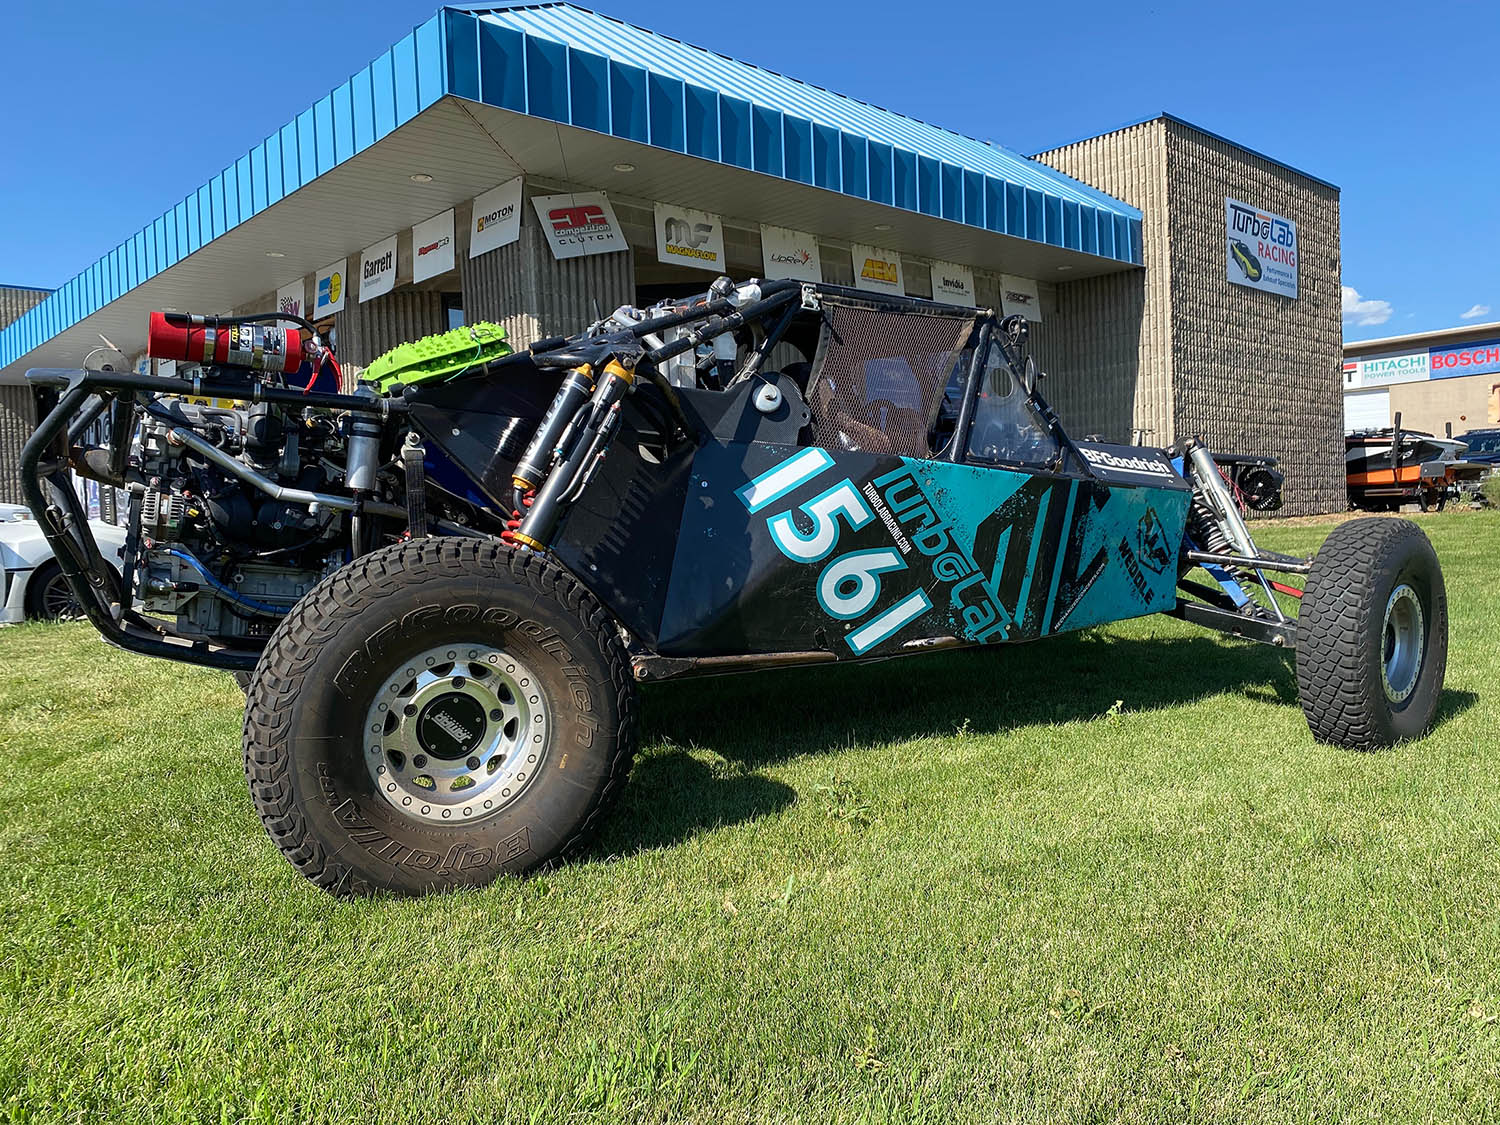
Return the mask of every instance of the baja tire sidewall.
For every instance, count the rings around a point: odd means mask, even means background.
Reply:
[[[314,840],[329,843],[356,884],[408,893],[487,884],[503,873],[523,873],[560,856],[595,809],[619,748],[621,720],[616,687],[594,636],[569,612],[528,585],[453,579],[443,572],[410,574],[358,611],[338,619],[297,684],[284,738],[294,796]],[[450,826],[427,823],[403,814],[378,791],[365,761],[371,743],[363,720],[377,695],[408,660],[438,645],[493,645],[530,670],[547,713],[546,732],[537,764],[521,791],[495,812]],[[288,689],[274,668],[261,664],[251,694]]]
[[[1300,617],[1297,656],[1299,690],[1311,729],[1320,740],[1369,750],[1422,736],[1431,726],[1439,704],[1445,676],[1448,644],[1448,614],[1446,592],[1438,558],[1425,534],[1411,521],[1378,518],[1352,521],[1335,529],[1319,552],[1308,580]],[[1384,685],[1386,610],[1394,591],[1404,584],[1416,594],[1423,620],[1421,651],[1413,689],[1401,701],[1391,701]],[[1350,682],[1328,682],[1339,677]]]

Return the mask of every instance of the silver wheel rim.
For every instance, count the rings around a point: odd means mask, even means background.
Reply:
[[[521,796],[544,764],[550,723],[546,701],[533,671],[512,655],[490,645],[470,643],[438,646],[415,655],[388,676],[364,717],[365,764],[378,792],[393,808],[418,821],[441,825],[478,821],[497,813]]]
[[[1400,584],[1391,592],[1384,614],[1382,676],[1384,689],[1388,699],[1394,703],[1403,703],[1415,690],[1421,667],[1425,636],[1425,621],[1420,601],[1410,585]]]

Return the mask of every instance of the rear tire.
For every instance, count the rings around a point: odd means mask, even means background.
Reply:
[[[1422,529],[1407,520],[1359,519],[1338,526],[1320,548],[1307,581],[1299,618],[1296,657],[1299,697],[1309,726],[1318,741],[1366,751],[1423,735],[1433,721],[1443,686],[1448,643],[1448,618],[1445,588],[1437,557]]]
[[[335,895],[384,890],[408,894],[487,884],[502,874],[517,874],[555,863],[583,847],[623,785],[635,747],[635,691],[629,663],[612,618],[572,575],[541,555],[480,539],[428,538],[373,551],[321,582],[284,618],[261,657],[248,694],[243,746],[252,800],[273,841],[304,876]]]

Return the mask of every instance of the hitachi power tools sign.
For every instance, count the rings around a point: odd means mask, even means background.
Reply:
[[[1298,248],[1296,224],[1282,217],[1230,198],[1225,198],[1227,279],[1232,283],[1291,298],[1298,297]]]

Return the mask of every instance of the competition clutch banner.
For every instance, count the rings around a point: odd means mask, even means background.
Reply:
[[[471,259],[519,240],[523,180],[519,177],[477,196],[472,203],[469,255]]]
[[[1226,262],[1227,278],[1231,283],[1296,299],[1298,295],[1298,247],[1296,225],[1289,220],[1226,196]]]
[[[1000,281],[1002,311],[1003,315],[1023,315],[1029,321],[1041,323],[1042,318],[1037,281],[1010,275],[1002,275]]]
[[[658,258],[661,262],[678,264],[720,273],[724,270],[724,235],[721,217],[707,212],[658,202],[654,209]]]
[[[315,280],[313,316],[309,319],[320,319],[343,310],[345,297],[347,260],[341,258],[337,262],[325,267],[316,274]]]
[[[628,245],[611,205],[603,192],[581,192],[557,195],[533,197],[533,205],[556,260],[628,250]]]
[[[305,279],[301,277],[279,289],[276,294],[276,310],[281,313],[293,316],[306,317],[305,302]]]
[[[412,227],[413,247],[413,282],[420,282],[453,270],[455,266],[454,224],[456,215],[452,208]]]
[[[943,303],[967,307],[976,307],[977,299],[973,271],[969,267],[950,262],[934,261],[931,265],[932,300]]]
[[[395,284],[397,268],[397,235],[392,235],[362,251],[360,262],[360,282],[359,299],[361,303],[390,292]]]
[[[790,279],[814,282],[822,281],[821,259],[815,236],[809,233],[763,224],[760,228],[763,251],[764,272],[767,279]]]
[[[862,290],[898,295],[905,295],[905,289],[900,256],[896,251],[856,243],[851,246],[855,287]]]

